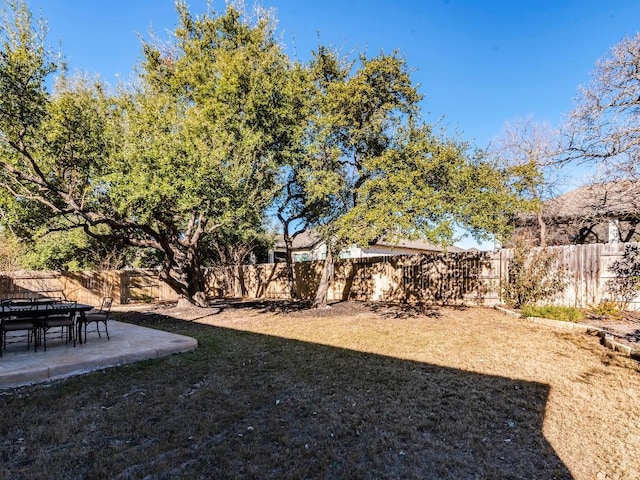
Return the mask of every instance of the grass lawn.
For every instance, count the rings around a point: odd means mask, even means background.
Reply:
[[[633,479],[640,478],[640,369],[637,362],[605,350],[596,337],[562,332],[510,318],[492,310],[477,308],[418,311],[348,302],[323,311],[301,311],[276,302],[226,304],[200,312],[158,308],[150,314],[122,313],[119,319],[197,337],[200,347],[192,352],[108,370],[53,383],[0,392],[0,479],[87,478],[128,479],[132,478],[371,479]]]

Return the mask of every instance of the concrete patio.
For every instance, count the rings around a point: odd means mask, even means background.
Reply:
[[[0,390],[21,385],[45,382],[115,366],[128,364],[144,360],[166,356],[195,349],[198,345],[194,338],[116,321],[109,321],[110,340],[103,334],[100,339],[97,333],[90,333],[86,345],[77,343],[75,349],[72,343],[66,344],[61,340],[52,338],[47,340],[47,352],[40,348],[35,352],[32,344],[28,351],[26,342],[9,345],[0,358]]]

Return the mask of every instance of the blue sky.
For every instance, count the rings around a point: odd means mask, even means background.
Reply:
[[[425,96],[422,106],[425,119],[433,123],[442,117],[451,130],[456,129],[462,138],[482,148],[498,135],[506,122],[529,116],[535,121],[545,121],[556,128],[571,108],[579,85],[588,83],[596,61],[625,36],[634,36],[640,27],[640,2],[635,0],[429,0],[263,0],[261,6],[274,9],[282,39],[290,54],[304,61],[319,42],[333,46],[345,54],[363,51],[370,55],[398,50],[414,70],[413,78]],[[49,44],[64,52],[71,69],[98,73],[109,83],[117,83],[116,73],[126,80],[139,56],[140,48],[139,34],[148,39],[151,27],[160,38],[168,38],[168,32],[176,26],[174,0],[28,0],[31,10],[49,20]],[[207,0],[190,0],[189,5],[193,13],[204,11]],[[213,7],[220,11],[226,7],[224,1],[214,0]],[[254,5],[252,0],[246,0],[246,6]]]

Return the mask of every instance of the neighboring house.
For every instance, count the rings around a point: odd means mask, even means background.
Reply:
[[[344,259],[394,255],[405,255],[423,253],[443,252],[443,248],[423,240],[401,240],[396,242],[379,241],[365,248],[354,245],[341,251],[340,258]],[[293,238],[292,255],[294,262],[321,260],[325,259],[327,251],[326,245],[315,233],[306,231]],[[285,245],[282,235],[277,241],[274,247],[269,253],[269,263],[285,262]],[[447,249],[448,252],[460,252],[465,250],[458,247],[452,246]]]
[[[546,242],[548,246],[559,245],[628,242],[640,241],[640,183],[626,180],[585,186],[559,196],[543,203],[542,217],[546,230]],[[527,238],[535,240],[540,239],[540,226],[535,214],[517,216],[514,221],[515,229],[511,244],[517,238]]]

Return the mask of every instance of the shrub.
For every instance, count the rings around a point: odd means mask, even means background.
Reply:
[[[626,309],[631,301],[634,299],[640,289],[640,245],[626,245],[622,258],[611,265],[610,269],[616,276],[607,282],[607,286],[614,299],[618,302],[620,309]]]
[[[591,308],[591,313],[600,316],[610,318],[618,318],[621,314],[620,309],[618,303],[610,300],[606,300],[601,302],[597,305]]]
[[[557,320],[572,322],[580,322],[584,317],[583,312],[577,308],[548,305],[544,306],[526,305],[521,309],[521,313],[525,316],[547,318]]]
[[[560,263],[559,253],[549,249],[532,248],[524,243],[519,243],[514,249],[513,259],[509,267],[508,282],[503,288],[503,298],[506,304],[514,308],[520,308],[525,305],[532,305],[543,300],[547,300],[552,298],[563,291],[567,283],[566,267]]]

